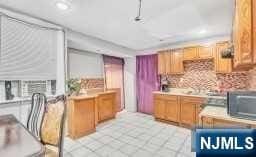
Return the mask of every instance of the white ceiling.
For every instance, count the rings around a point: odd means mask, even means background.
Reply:
[[[142,0],[142,21],[138,22],[133,21],[137,14],[138,0],[72,0],[70,10],[66,11],[58,10],[55,6],[56,0],[0,0],[0,5],[38,17],[60,24],[78,32],[105,40],[136,51],[153,48],[168,43],[175,43],[184,41],[195,40],[203,38],[229,35],[231,31],[234,4],[234,0]],[[204,29],[205,33],[199,33]]]

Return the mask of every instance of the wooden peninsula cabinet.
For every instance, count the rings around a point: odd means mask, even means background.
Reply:
[[[87,135],[93,133],[96,129],[96,125],[100,122],[105,121],[109,119],[115,118],[117,105],[116,92],[114,91],[104,91],[106,92],[102,92],[95,94],[83,95],[79,96],[75,96],[69,97],[68,102],[68,120],[67,118],[68,126],[68,132],[69,136],[73,139],[76,139]]]
[[[109,93],[107,94],[100,94],[98,95],[97,100],[98,120],[99,122],[106,121],[106,120],[115,118],[116,112],[116,93]]]
[[[76,139],[80,137],[82,137],[91,133],[95,132],[96,129],[95,120],[96,107],[95,104],[96,100],[95,97],[86,97],[80,96],[82,97],[73,97],[69,99],[68,104],[68,128],[69,136],[74,139]]]

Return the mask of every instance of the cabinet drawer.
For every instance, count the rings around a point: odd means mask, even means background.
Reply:
[[[178,100],[178,96],[163,94],[154,94],[154,99],[159,99],[166,100],[177,101]]]
[[[206,100],[204,98],[194,97],[190,96],[192,97],[186,96],[182,96],[181,99],[181,101],[185,103],[189,102],[198,103],[200,104],[204,102]]]

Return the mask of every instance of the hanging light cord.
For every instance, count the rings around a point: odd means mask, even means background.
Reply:
[[[141,13],[142,0],[139,0],[139,4],[137,17],[134,19],[137,21],[142,20],[140,19]]]

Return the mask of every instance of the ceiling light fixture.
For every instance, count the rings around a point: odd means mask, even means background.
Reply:
[[[135,21],[141,21],[141,16],[140,18],[141,14],[141,10],[142,0],[139,0],[138,14],[136,18],[135,17]]]
[[[199,32],[201,34],[205,34],[207,31],[204,29]]]
[[[57,1],[59,2],[55,2],[57,3],[55,4],[58,9],[63,10],[68,10],[70,7],[68,3],[64,1]]]

